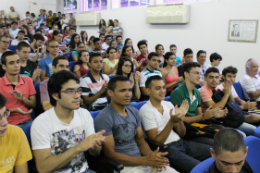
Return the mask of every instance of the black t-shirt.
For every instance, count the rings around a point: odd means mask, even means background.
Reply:
[[[246,160],[240,172],[241,173],[254,173],[254,172]],[[205,173],[221,173],[217,168],[215,162],[214,162]]]
[[[0,78],[4,76],[5,74],[5,70],[3,69],[1,63],[0,66]]]
[[[21,76],[25,76],[32,77],[34,71],[37,67],[37,64],[36,63],[29,60],[27,60],[27,65],[28,66],[24,67],[21,66],[20,70],[20,74]]]

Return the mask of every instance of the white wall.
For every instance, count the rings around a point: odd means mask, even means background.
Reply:
[[[33,2],[42,4],[55,5],[56,5],[56,0],[0,0],[0,4],[1,4],[0,10],[5,10],[5,11],[7,15],[10,11],[10,7],[14,5],[15,11],[17,11],[22,19],[25,15],[26,12],[29,11],[29,2]],[[48,10],[47,8],[46,11]],[[39,14],[34,14],[37,15]]]
[[[195,54],[200,48],[208,52],[206,65],[209,63],[209,55],[214,52],[217,52],[222,55],[223,59],[220,65],[221,69],[228,65],[236,66],[239,70],[237,79],[240,79],[244,73],[244,67],[245,61],[249,58],[254,58],[259,59],[259,55],[258,51],[260,47],[260,40],[259,35],[256,43],[229,42],[227,41],[228,29],[228,24],[230,19],[259,19],[260,13],[259,6],[260,8],[260,0],[215,0],[215,1],[195,3],[190,4],[191,6],[190,23],[185,25],[153,25],[145,23],[145,11],[146,7],[133,7],[101,11],[101,17],[107,21],[109,19],[119,19],[120,24],[124,30],[123,35],[124,38],[130,37],[133,41],[135,48],[138,41],[142,39],[147,39],[148,43],[149,51],[153,51],[156,44],[160,43],[164,45],[166,52],[170,44],[175,43],[178,47],[178,56],[182,56],[182,53],[185,48],[192,48]],[[92,35],[98,36],[98,27],[78,27],[77,33],[85,29],[90,37]],[[258,35],[260,34],[260,27],[258,27]],[[194,54],[194,60],[196,58]]]

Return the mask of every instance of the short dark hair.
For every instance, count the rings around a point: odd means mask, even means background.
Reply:
[[[18,33],[19,35],[21,33],[25,35],[25,32],[23,30],[19,30]]]
[[[137,46],[140,50],[140,46],[142,45],[146,45],[147,48],[147,43],[144,41],[142,40],[138,42]]]
[[[214,146],[213,144],[214,150],[216,155],[218,155],[223,151],[236,152],[240,150],[243,150],[241,151],[245,152],[245,143],[242,135],[235,129],[223,129],[221,130],[215,134],[214,139]]]
[[[197,57],[201,56],[200,55],[200,54],[205,53],[206,55],[206,51],[202,50],[199,50],[197,53]]]
[[[59,60],[67,60],[68,62],[68,59],[64,56],[58,56],[54,58],[52,63],[52,67],[53,65],[56,69],[57,63],[58,65]]]
[[[236,67],[230,66],[226,67],[222,70],[222,75],[225,76],[226,76],[227,73],[237,74],[238,71]]]
[[[206,78],[209,74],[210,73],[218,73],[219,75],[219,70],[217,68],[213,67],[209,67],[206,71],[204,75]]]
[[[186,48],[183,53],[184,55],[184,57],[189,54],[193,54],[193,53],[192,49],[188,48]]]
[[[162,44],[157,44],[155,47],[156,52],[159,48],[159,47],[163,47],[164,50],[164,48]]]
[[[10,56],[16,55],[16,53],[12,51],[7,51],[3,53],[1,59],[1,63],[5,65],[6,65],[7,57]]]
[[[30,14],[29,10],[28,12],[27,10],[26,14]]]
[[[42,24],[41,22],[40,26],[44,26],[43,22]]]
[[[69,31],[72,30],[76,31],[75,27],[70,27]],[[65,31],[65,28],[64,29]]]
[[[200,69],[200,64],[196,62],[186,62],[188,63],[184,63],[183,68],[183,77],[185,80],[185,75],[184,74],[185,72],[189,73],[192,68],[199,67]]]
[[[57,24],[53,24],[53,26],[51,27],[58,26]]]
[[[50,45],[50,43],[57,42],[55,43],[59,43],[57,41],[52,39],[53,40],[48,40],[46,44],[48,48]]]
[[[100,41],[100,38],[94,38],[93,42],[95,46],[95,43]]]
[[[0,38],[1,42],[3,37],[11,39],[6,35],[2,35],[1,37],[0,35]]]
[[[16,50],[17,50],[21,51],[24,47],[29,48],[30,48],[30,45],[27,43],[23,41],[22,41],[19,43],[18,44],[16,48]]]
[[[106,53],[109,54],[109,51],[113,49],[116,51],[116,48],[112,47],[108,47]]]
[[[67,16],[64,14],[62,14],[62,16]]]
[[[210,62],[213,62],[213,60],[218,60],[219,58],[220,62],[222,60],[222,56],[215,52],[214,54],[213,52],[210,56]]]
[[[152,53],[149,53],[148,58],[150,61],[154,55],[155,56],[159,57],[158,53],[154,52],[150,52]]]
[[[33,13],[30,14],[32,15],[30,16],[35,17],[35,14]]]
[[[35,30],[35,34],[37,32],[41,32],[42,34],[42,30],[38,28],[38,29]]]
[[[121,37],[122,38],[121,34],[120,36],[119,34],[117,37],[116,35],[116,40]]]
[[[153,76],[152,76],[147,79],[145,83],[145,87],[147,88],[151,88],[151,85],[152,81],[157,80],[163,80],[161,76],[157,75]]]
[[[96,53],[90,52],[89,55],[89,62],[91,62],[94,57],[102,57],[100,53]]]
[[[105,40],[109,37],[113,38],[112,37],[111,35],[106,35],[105,38]]]
[[[104,36],[106,35],[102,33],[99,35],[99,37],[103,35]]]
[[[69,26],[65,26],[64,28],[64,32],[67,28],[71,29],[70,28]]]
[[[35,39],[36,41],[39,40],[44,41],[44,38],[42,34],[34,34],[33,37],[32,41],[33,40]]]
[[[171,44],[169,48],[171,49],[173,47],[177,48],[178,47],[174,44]]]
[[[119,75],[117,75],[115,76],[109,80],[108,85],[108,89],[114,91],[114,89],[115,89],[117,85],[115,84],[119,81],[129,81],[130,83],[130,81],[127,77]]]
[[[1,109],[6,105],[7,101],[7,100],[0,92],[0,109]]]

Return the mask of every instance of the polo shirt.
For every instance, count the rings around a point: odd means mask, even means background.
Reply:
[[[46,77],[49,77],[54,73],[52,69],[52,65],[53,59],[48,56],[47,57],[40,59],[39,64],[38,62],[39,67],[42,71],[46,71]]]
[[[6,108],[9,109],[20,108],[22,111],[27,112],[29,111],[28,107],[24,106],[26,105],[21,101],[12,96],[10,92],[14,90],[12,85],[7,78],[6,75],[4,77],[0,78],[0,92],[7,100]],[[24,97],[27,99],[29,99],[29,97],[36,94],[32,79],[29,77],[17,75],[19,76],[19,82],[16,84],[15,89],[16,91],[20,91],[21,93],[25,93]],[[31,116],[29,115],[22,115],[18,113],[11,113],[11,114],[8,118],[8,123],[12,125],[16,125],[20,123],[31,119]]]
[[[173,109],[172,113],[175,114],[175,109],[173,105],[170,102],[166,101],[162,101],[161,104],[163,107],[163,114],[161,114],[151,103],[149,99],[141,108],[139,111],[142,121],[141,120],[144,130],[146,131],[157,128],[158,130],[158,134],[159,134],[163,131],[165,127],[168,123],[171,117],[170,116],[170,110]],[[180,138],[178,134],[172,130],[171,130],[167,138],[164,143],[164,144],[168,144],[172,142],[176,142],[176,141],[180,140]]]
[[[244,74],[244,75],[240,81],[243,91],[244,95],[246,100],[252,100],[248,94],[249,93],[255,92],[259,90],[260,90],[260,77],[259,75],[255,75],[255,77],[252,77],[247,74]],[[260,97],[259,96],[256,100],[256,101],[260,101]]]
[[[176,57],[176,62],[175,66],[179,65],[182,59],[181,57],[177,56]]]
[[[148,78],[152,76],[158,75],[162,77],[162,76],[161,72],[156,70],[152,71],[151,71],[147,68],[145,69],[140,73],[140,77],[139,81],[140,87],[145,87],[145,83]]]
[[[104,81],[109,81],[109,77],[105,74],[100,73],[100,77],[101,76],[99,81],[96,81],[93,76],[92,77],[90,70],[86,75],[81,78],[80,79],[80,85],[82,89],[82,96],[88,96],[90,97],[94,95],[101,90],[103,85],[106,82]],[[107,103],[106,93],[104,92],[97,100],[92,103],[92,108],[96,108],[94,107],[99,106],[106,104],[104,103]]]
[[[205,112],[207,108],[205,104],[203,103],[211,100],[212,100],[213,91],[206,85],[205,85],[199,89],[200,94],[202,102],[201,105],[202,110],[203,114]]]
[[[197,114],[197,107],[200,107],[201,105],[201,99],[200,95],[199,90],[194,87],[193,92],[193,97],[191,100],[185,81],[184,83],[174,90],[172,92],[170,96],[170,100],[173,105],[177,105],[180,106],[182,104],[183,100],[187,100],[189,104],[189,109],[187,113],[187,115],[192,116],[196,116]]]
[[[105,41],[102,45],[102,49],[106,50],[110,47],[109,46]]]
[[[120,47],[119,43],[118,45],[117,43],[117,51],[119,51]],[[122,48],[122,50],[124,46],[123,42],[121,46]]]

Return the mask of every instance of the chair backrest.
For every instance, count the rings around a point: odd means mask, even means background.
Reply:
[[[138,110],[148,101],[141,101],[143,102],[132,103],[131,106],[136,108]]]
[[[8,49],[14,52],[16,52],[16,50],[17,46],[9,46]]]
[[[193,168],[191,172],[189,173],[203,173],[211,166],[209,165],[213,165],[211,164],[215,161],[212,157],[210,158],[209,158],[205,160]]]
[[[114,77],[116,75],[110,75],[109,78],[110,79]]]
[[[34,88],[35,86],[36,94],[36,105],[37,109],[41,112],[44,112],[41,102],[40,93],[40,83],[42,82],[37,82],[36,84],[35,82]]]
[[[68,52],[64,55],[68,60],[69,62],[73,61],[72,54],[72,52]]]
[[[91,111],[90,113],[93,119],[94,120],[98,114],[99,114],[101,110],[97,110],[99,111]]]
[[[236,81],[233,85],[237,93],[240,98],[240,99],[244,100],[244,96],[242,87],[239,81],[237,83]]]
[[[73,61],[69,62],[69,64],[71,73],[72,72],[74,72],[74,68],[77,62]]]
[[[166,96],[165,99],[165,101],[170,101],[170,96]]]

